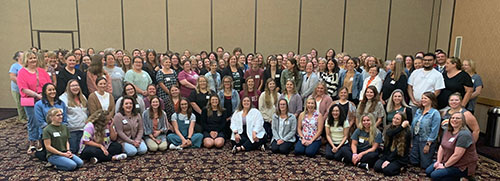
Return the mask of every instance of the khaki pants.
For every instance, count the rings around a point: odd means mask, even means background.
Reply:
[[[20,104],[20,93],[11,90],[11,93],[14,100],[16,104],[17,108],[18,116],[17,121],[20,122],[27,122],[27,117],[24,109]]]

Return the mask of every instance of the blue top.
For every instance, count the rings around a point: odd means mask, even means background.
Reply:
[[[10,68],[9,73],[12,73],[16,75],[17,78],[18,71],[23,67],[21,64],[20,64],[16,62],[17,63],[12,64]],[[15,83],[15,82],[11,80],[11,90],[17,92],[19,92],[19,89],[17,83]]]
[[[46,126],[48,123],[46,119],[48,111],[52,108],[58,108],[63,110],[63,119],[62,123],[65,125],[69,124],[68,123],[67,118],[67,108],[66,104],[62,101],[58,99],[59,100],[55,100],[54,105],[55,106],[51,106],[46,100],[40,100],[36,102],[34,107],[35,113],[35,120],[37,120],[39,125],[41,125],[42,128]]]
[[[481,77],[477,74],[475,74],[471,76],[471,77],[473,84],[473,91],[476,91],[476,88],[479,87],[483,87],[483,83]],[[474,111],[477,100],[477,96],[476,98],[470,99],[468,104],[467,106],[467,110],[472,111]]]
[[[363,81],[361,73],[360,73],[357,71],[355,71],[355,74],[353,78],[352,89],[352,98],[355,99],[359,99],[360,93],[363,86]],[[347,71],[340,71],[340,87],[343,87],[344,77],[345,79],[346,73]]]
[[[413,121],[412,120],[411,131],[413,136],[416,136],[419,141],[426,141],[434,142],[437,138],[441,121],[441,117],[439,112],[437,109],[431,108],[426,114],[422,114],[423,110],[422,109],[418,109],[415,114]],[[419,124],[419,130],[417,135],[415,135],[415,131],[417,123],[417,122],[421,122]]]

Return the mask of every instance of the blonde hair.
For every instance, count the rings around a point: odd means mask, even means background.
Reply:
[[[467,61],[468,62],[471,69],[471,71],[473,74],[477,74],[476,70],[476,66],[475,61],[474,61],[471,59],[466,59],[462,61],[462,64]]]
[[[323,81],[319,81],[321,82],[318,82],[313,91],[312,96],[314,98],[316,98],[317,94],[317,91],[316,91],[319,86],[324,86],[322,87],[326,90],[324,91],[327,91],[327,87],[325,82]]]
[[[83,96],[81,88],[77,80],[76,79],[73,79],[69,80],[66,86],[65,92],[66,92],[68,99],[68,107],[73,107],[77,106],[86,107],[87,105],[86,106],[87,101],[85,97]],[[74,82],[78,83],[80,91],[79,92],[77,95],[74,95],[71,91],[70,84],[72,83]],[[77,96],[80,101],[80,105],[78,105],[75,101],[75,96],[76,98]]]
[[[375,120],[376,120],[374,115],[370,113],[366,113],[368,114],[363,114],[361,117],[361,119],[357,125],[358,129],[363,130],[364,130],[363,121],[363,119],[364,117],[368,117],[370,119],[371,125],[370,123],[369,134],[369,139],[368,141],[372,146],[375,140],[375,136],[381,132],[376,128],[376,124]]]
[[[52,121],[51,117],[52,117],[58,114],[58,113],[62,113],[63,112],[62,109],[56,108],[55,107],[50,109],[49,110],[47,113],[46,120],[48,124],[52,124],[53,119]]]
[[[23,66],[26,67],[28,66],[28,60],[30,56],[35,55],[36,57],[36,53],[30,50],[29,51],[25,51],[24,53],[23,60]]]
[[[206,77],[202,75],[198,77],[195,90],[197,91],[195,92],[199,94],[201,89],[200,86],[200,79],[204,79],[207,85],[206,86],[205,88],[209,94],[210,92],[210,90],[208,86],[208,81]]]
[[[394,77],[393,79],[396,81],[400,80],[399,79],[402,75],[407,76],[405,71],[404,62],[402,59],[397,58],[397,59],[392,61],[394,61],[394,71],[393,69],[392,74]]]
[[[314,110],[317,110],[317,107],[316,103],[315,98],[310,97],[308,98],[307,98],[304,104],[304,109],[303,113],[304,115],[308,113],[309,109],[308,111],[307,105],[308,100],[309,101],[313,101],[314,103]]]
[[[92,115],[88,116],[87,123],[89,122],[93,124],[94,126],[94,138],[95,142],[100,144],[103,143],[104,139],[106,136],[105,132],[107,121],[108,111],[102,110],[103,109],[95,111]]]

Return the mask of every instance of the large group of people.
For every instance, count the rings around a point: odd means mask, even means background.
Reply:
[[[158,53],[154,50],[134,49],[131,54],[124,50],[107,49],[97,52],[94,48],[50,51],[35,49],[16,52],[9,72],[13,97],[17,105],[19,122],[27,124],[29,146],[27,152],[63,170],[72,170],[83,165],[83,159],[93,163],[124,159],[148,152],[197,148],[223,148],[227,141],[232,145],[231,153],[270,149],[273,153],[303,155],[314,158],[321,152],[327,158],[366,169],[371,168],[388,176],[397,175],[406,167],[411,165],[423,168],[431,179],[453,179],[474,175],[478,159],[475,147],[479,134],[479,126],[473,114],[476,100],[482,89],[482,82],[473,61],[449,57],[441,50],[431,53],[418,52],[414,55],[399,55],[385,63],[374,56],[364,53],[356,57],[329,49],[322,58],[315,49],[303,55],[292,52],[270,55],[266,58],[260,53],[245,55],[239,47],[229,53],[219,46],[215,52],[202,52],[194,54],[187,50],[180,54],[172,52]],[[324,152],[319,149],[326,144]]]

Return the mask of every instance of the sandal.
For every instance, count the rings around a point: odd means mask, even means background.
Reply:
[[[29,147],[27,151],[27,154],[31,155],[32,154],[36,151],[36,147],[32,145],[30,146]]]

